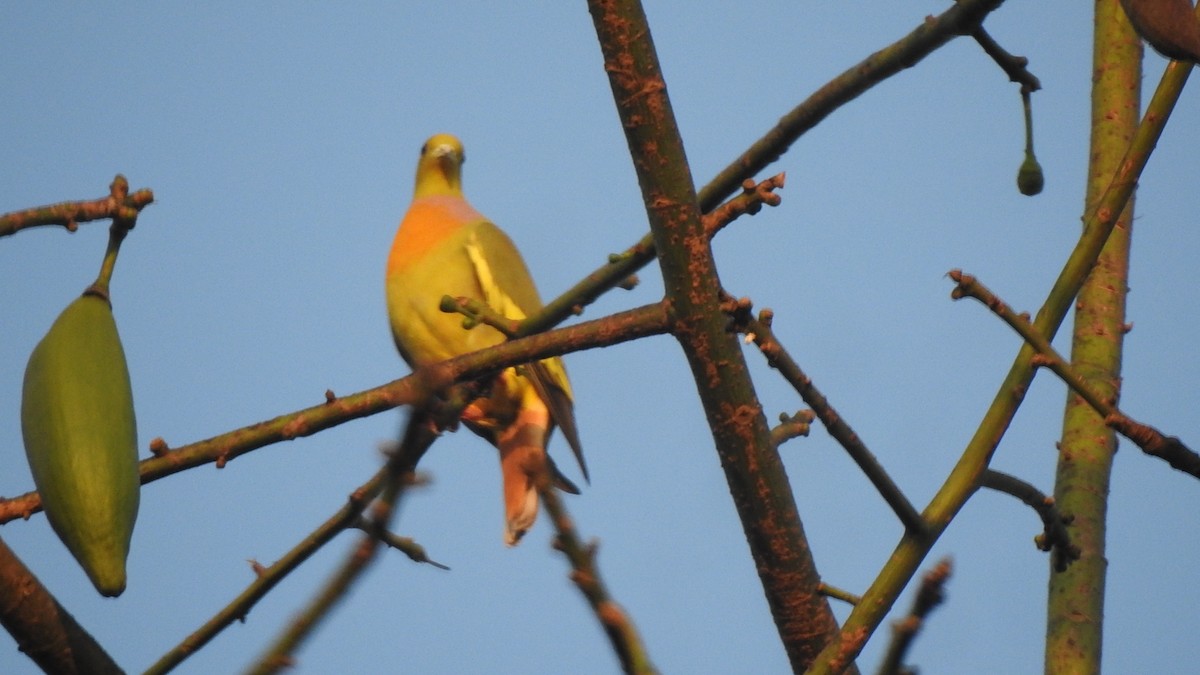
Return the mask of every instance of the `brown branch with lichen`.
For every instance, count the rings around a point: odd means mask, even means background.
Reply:
[[[94,673],[102,675],[112,675],[124,672],[95,640],[56,599],[5,543],[0,538],[0,587],[7,590],[0,594],[0,623],[11,635],[19,649],[46,673]]]
[[[720,290],[708,235],[701,219],[701,212],[644,11],[637,0],[589,0],[589,6],[613,96],[639,182],[665,288],[665,302],[670,311],[672,333],[688,361],[730,492],[776,626],[794,670],[802,670],[838,627],[828,600],[817,591],[819,580],[787,476],[753,388],[743,354],[735,336],[728,332],[720,308]],[[744,173],[733,184],[742,184]]]
[[[1044,529],[1043,533],[1035,537],[1035,543],[1041,551],[1052,551],[1052,561],[1056,571],[1062,571],[1073,561],[1080,557],[1080,548],[1072,544],[1066,526],[1070,519],[1059,511],[1053,497],[1044,494],[1031,484],[1008,474],[989,468],[981,475],[980,486],[1013,496],[1032,508],[1042,520]]]
[[[61,226],[72,232],[77,231],[79,223],[100,220],[135,220],[138,212],[154,201],[152,190],[142,189],[130,194],[126,179],[118,173],[110,186],[110,195],[95,200],[71,201],[36,207],[0,215],[0,237],[14,234],[20,230],[40,226]]]
[[[1165,435],[1154,427],[1136,421],[1120,411],[1110,398],[1102,395],[1057,352],[1046,338],[1035,329],[1026,314],[1018,314],[975,277],[956,269],[947,274],[956,284],[951,297],[956,300],[965,297],[976,299],[1004,321],[1038,352],[1033,365],[1049,368],[1102,417],[1105,424],[1138,445],[1147,454],[1162,459],[1175,469],[1200,479],[1200,455],[1190,449],[1177,437]]]
[[[800,366],[782,345],[772,329],[773,313],[768,309],[762,310],[756,319],[752,314],[752,305],[748,299],[735,300],[728,297],[724,309],[733,319],[732,328],[746,335],[759,349],[770,367],[778,371],[810,407],[830,435],[842,446],[888,504],[908,531],[919,536],[926,528],[921,516],[862,440],[841,415],[833,407]]]

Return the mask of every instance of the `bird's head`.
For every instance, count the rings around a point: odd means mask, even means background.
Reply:
[[[447,134],[437,134],[428,139],[421,150],[415,181],[415,198],[439,195],[461,195],[461,169],[465,156],[462,143],[455,136]]]

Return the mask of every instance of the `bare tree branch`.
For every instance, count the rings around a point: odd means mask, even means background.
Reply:
[[[1132,419],[1118,409],[1111,398],[1102,395],[1058,353],[1044,336],[1037,332],[1025,314],[1018,314],[975,277],[958,270],[953,270],[947,274],[957,283],[951,298],[973,297],[1002,319],[1039,353],[1033,365],[1048,367],[1103,418],[1105,424],[1135,443],[1147,454],[1164,460],[1175,469],[1200,479],[1200,455],[1188,448],[1178,437],[1165,435],[1155,428]]]
[[[128,194],[128,183],[124,177],[118,174],[111,183],[109,196],[95,200],[63,202],[0,215],[0,237],[14,234],[20,230],[33,227],[59,225],[72,232],[76,231],[80,222],[111,219],[133,221],[141,210],[154,201],[152,190],[146,189],[138,190],[132,194]]]
[[[803,670],[837,628],[829,603],[817,590],[820,579],[807,543],[787,477],[752,385],[741,349],[734,335],[726,330],[713,258],[687,162],[644,13],[637,0],[589,0],[589,4],[613,94],[639,180],[664,281],[667,303],[672,319],[672,331],[689,362],[723,468],[774,620],[794,670]]]
[[[725,308],[733,317],[738,330],[746,334],[758,347],[770,366],[777,370],[811,408],[828,432],[846,451],[872,483],[908,531],[920,536],[927,529],[922,517],[858,435],[834,408],[778,340],[772,329],[773,313],[768,308],[761,311],[757,319],[752,317],[750,300],[730,301]]]
[[[244,620],[254,605],[290,573],[346,528],[354,525],[362,512],[383,488],[387,473],[386,467],[353,492],[345,506],[272,565],[266,567],[253,563],[257,578],[237,597],[202,626],[161,657],[147,669],[146,675],[154,675],[169,672],[210,641],[225,628],[235,622]]]
[[[1053,551],[1052,559],[1055,571],[1061,571],[1080,556],[1080,549],[1071,543],[1069,534],[1065,526],[1070,519],[1060,512],[1053,498],[1041,492],[1031,484],[1016,477],[993,469],[987,469],[981,477],[980,486],[1013,496],[1034,509],[1043,522],[1044,532],[1035,538],[1035,543],[1041,551]]]
[[[544,466],[537,487],[538,491],[557,534],[553,546],[563,553],[572,567],[571,579],[587,600],[600,625],[604,629],[625,673],[645,675],[657,672],[650,660],[646,647],[627,612],[612,598],[600,574],[596,561],[598,545],[595,541],[585,544],[581,541],[573,522]]]
[[[950,559],[946,558],[941,561],[929,572],[923,578],[908,616],[893,625],[893,637],[879,669],[880,675],[915,674],[915,670],[903,666],[903,659],[932,610],[944,601],[944,586],[950,575],[952,566]]]
[[[31,659],[45,672],[70,675],[77,673],[112,675],[124,672],[95,640],[53,596],[5,543],[0,538],[0,587],[9,590],[0,594],[0,624],[12,635],[19,649]]]
[[[314,434],[324,429],[403,405],[419,403],[453,383],[472,380],[499,369],[567,352],[610,345],[667,331],[667,317],[662,305],[650,305],[509,342],[443,362],[391,383],[344,397],[326,395],[322,404],[283,415],[172,450],[159,438],[149,444],[156,456],[140,461],[140,473],[143,484],[204,464],[213,463],[220,469],[231,459],[265,446]],[[27,517],[41,510],[40,496],[34,491],[12,498],[0,498],[0,524]]]

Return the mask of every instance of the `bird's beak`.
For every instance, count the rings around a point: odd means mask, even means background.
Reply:
[[[441,144],[433,148],[430,153],[439,163],[456,162],[462,161],[457,156],[456,150],[454,146],[449,144]]]

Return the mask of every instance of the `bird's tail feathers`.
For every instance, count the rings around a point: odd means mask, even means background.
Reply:
[[[536,484],[539,475],[548,469],[545,447],[548,425],[546,411],[523,409],[513,424],[499,433],[496,440],[501,462],[505,508],[505,544],[515,546],[536,520],[538,509],[538,495]]]

